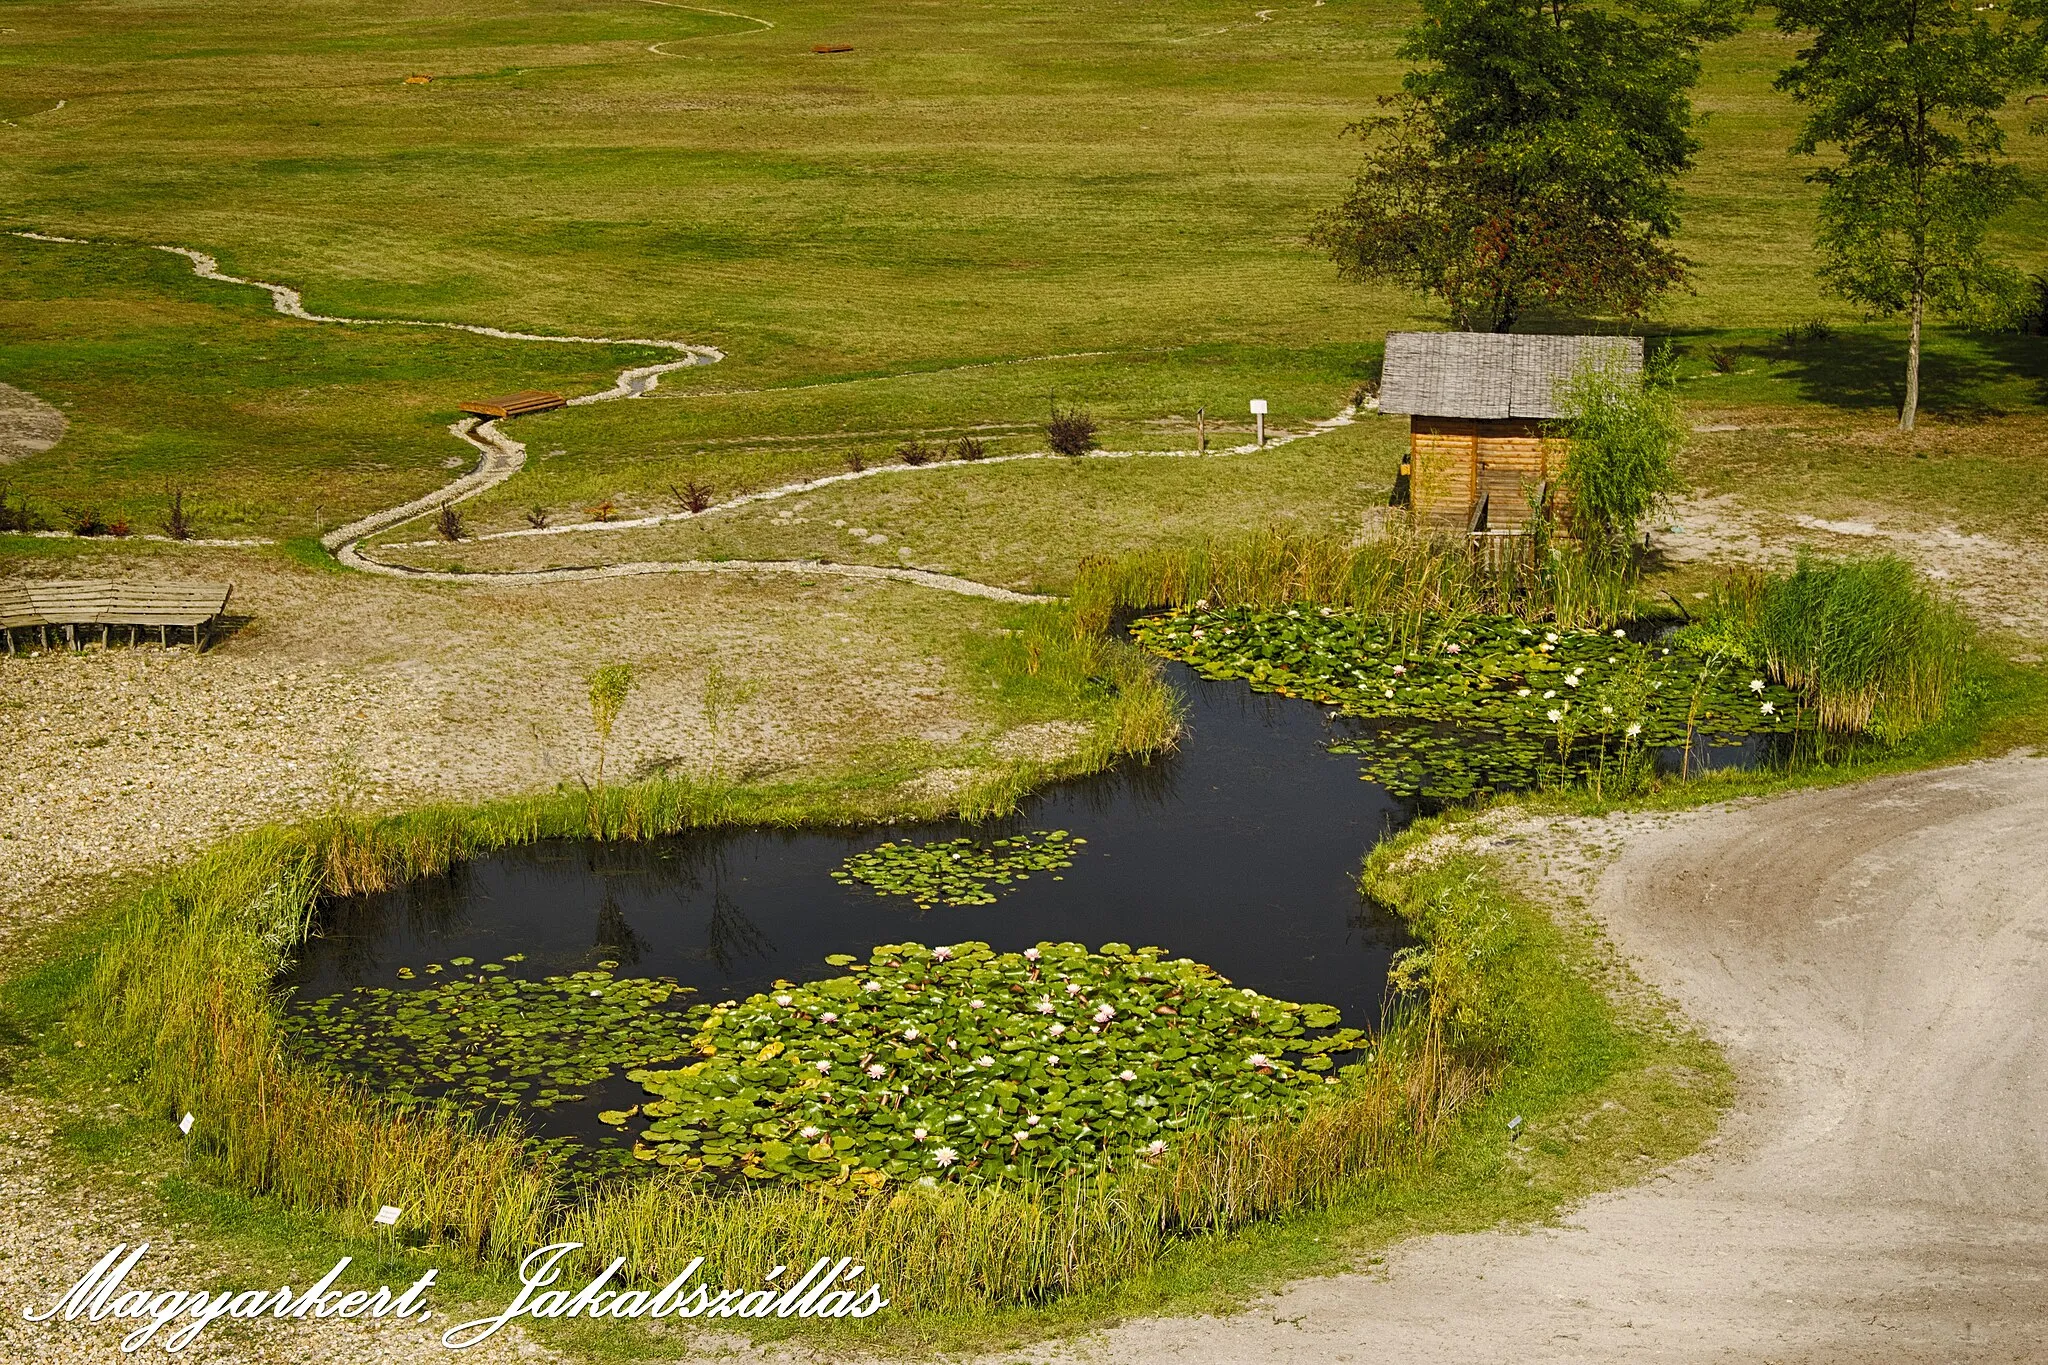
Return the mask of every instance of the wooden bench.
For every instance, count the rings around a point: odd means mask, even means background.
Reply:
[[[50,648],[52,628],[62,631],[65,642],[75,648],[81,646],[80,629],[99,628],[102,643],[110,643],[113,629],[127,629],[130,647],[138,644],[145,630],[155,629],[161,645],[170,646],[172,629],[190,630],[193,644],[203,651],[225,613],[233,585],[220,583],[134,584],[105,580],[11,580],[0,582],[0,647],[10,654],[16,651],[15,632],[35,630],[43,648]]]
[[[534,390],[525,390],[497,398],[460,404],[458,410],[467,415],[500,420],[567,407],[567,399],[559,394]]]

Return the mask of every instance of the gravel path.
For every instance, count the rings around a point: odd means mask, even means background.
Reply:
[[[1383,1271],[1302,1282],[1240,1317],[1129,1323],[1061,1358],[1124,1362],[1749,1362],[1907,1365],[2048,1360],[2048,928],[2048,759],[2013,758],[1693,813],[1587,823],[1580,836],[1620,836],[1623,853],[1599,879],[1591,904],[1624,955],[1726,1048],[1742,1083],[1736,1109],[1711,1147],[1645,1185],[1591,1199],[1558,1228],[1421,1239],[1394,1249]]]

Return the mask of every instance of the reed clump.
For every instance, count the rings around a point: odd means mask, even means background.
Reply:
[[[1593,628],[1606,627],[1634,613],[1634,575],[1585,555],[1575,546],[1539,537],[1532,560],[1491,565],[1472,553],[1463,534],[1446,534],[1390,519],[1385,526],[1359,539],[1275,529],[1084,560],[1069,600],[1079,629],[1103,631],[1121,614],[1207,602],[1217,606],[1327,605],[1386,617],[1417,633],[1424,622],[1495,613]]]
[[[1718,586],[1709,616],[1698,629],[1809,698],[1824,729],[1895,740],[1930,726],[1946,715],[1963,673],[1970,646],[1969,627],[1954,604],[1935,593],[1906,561],[1892,554],[1834,561],[1802,556],[1789,576],[1751,572],[1731,575]]]

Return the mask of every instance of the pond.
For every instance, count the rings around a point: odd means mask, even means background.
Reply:
[[[675,1004],[740,999],[781,979],[800,981],[834,975],[827,954],[865,956],[877,943],[983,941],[1004,952],[1046,941],[1151,945],[1214,967],[1234,983],[1280,999],[1336,1005],[1350,1026],[1376,1023],[1390,955],[1406,941],[1399,923],[1363,900],[1355,883],[1363,855],[1412,816],[1414,808],[1359,777],[1358,759],[1329,752],[1328,744],[1360,733],[1356,723],[1314,705],[1196,676],[1183,664],[1167,663],[1168,676],[1186,700],[1187,731],[1173,756],[1056,786],[1026,801],[1016,817],[991,825],[926,824],[799,832],[746,829],[703,831],[638,844],[556,841],[510,849],[388,893],[329,902],[286,985],[300,1005],[356,987],[430,987],[425,965],[522,957],[505,970],[530,979],[603,969],[622,977],[667,977],[695,990]],[[1082,841],[1068,866],[1001,887],[992,904],[916,909],[909,900],[833,879],[848,859],[890,840],[988,839],[1037,830],[1065,830]],[[530,1117],[536,1134],[617,1143],[631,1140],[596,1117],[646,1098],[621,1071]]]
[[[310,1050],[371,1083],[488,1105],[515,1101],[534,1134],[622,1162],[647,1091],[627,1074],[643,1065],[680,1065],[686,1008],[748,998],[776,984],[833,978],[881,944],[984,942],[1004,954],[1044,942],[1149,947],[1214,968],[1236,986],[1285,1001],[1336,1007],[1348,1027],[1377,1024],[1390,957],[1407,941],[1400,923],[1363,900],[1355,883],[1363,855],[1416,814],[1417,805],[1362,777],[1358,745],[1385,752],[1384,719],[1360,718],[1166,662],[1167,677],[1186,700],[1187,732],[1172,756],[1059,785],[1029,799],[1014,818],[971,827],[952,822],[808,831],[712,829],[641,843],[554,841],[509,849],[388,893],[328,902],[286,985]],[[861,868],[888,884],[904,865],[887,848],[1012,839],[1032,870],[926,908],[863,883]],[[1776,735],[1696,748],[1693,766],[1746,765],[1772,757]],[[1484,750],[1482,728],[1430,727],[1460,752]],[[1682,750],[1657,748],[1656,766],[1676,768]]]

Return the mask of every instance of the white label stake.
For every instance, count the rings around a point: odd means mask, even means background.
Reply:
[[[396,1224],[403,1211],[401,1206],[382,1205],[373,1218],[373,1223],[381,1225],[391,1226]]]
[[[1265,445],[1264,424],[1264,418],[1268,410],[1268,402],[1264,399],[1252,399],[1250,403],[1250,412],[1255,415],[1257,423],[1257,444],[1261,447]]]
[[[192,1130],[195,1120],[193,1113],[187,1112],[183,1116],[178,1125],[181,1134],[189,1136]]]

